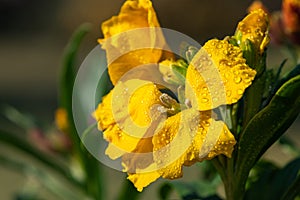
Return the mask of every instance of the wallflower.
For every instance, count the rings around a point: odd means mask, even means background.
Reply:
[[[162,49],[166,45],[162,33],[155,28],[160,26],[150,0],[129,0],[124,3],[118,16],[114,16],[102,24],[102,31],[105,39],[99,39],[99,43],[102,43],[102,48],[106,50],[107,54],[107,62],[109,63],[108,70],[112,83],[114,84],[127,72],[131,69],[140,65],[151,63],[157,63],[163,55]],[[136,32],[129,32],[134,29],[140,29],[138,34]],[[160,49],[158,48],[154,49],[154,46],[162,48]],[[117,35],[119,37],[112,37]],[[141,29],[146,28],[148,29]]]
[[[109,64],[109,74],[115,86],[102,100],[93,114],[98,123],[98,128],[103,131],[103,136],[109,143],[105,153],[112,159],[122,158],[122,165],[128,174],[128,178],[140,192],[145,187],[160,177],[172,179],[180,178],[182,174],[182,168],[204,160],[208,160],[220,154],[230,157],[236,142],[233,135],[214,109],[222,105],[236,103],[242,96],[244,91],[251,83],[257,73],[247,65],[240,48],[231,44],[226,40],[213,39],[206,43],[195,56],[187,68],[185,86],[184,102],[178,102],[166,89],[154,82],[137,78],[129,79],[120,78],[125,73],[147,61],[151,63],[158,63],[163,58],[162,51],[149,48],[145,50],[138,50],[125,54],[126,58],[117,59],[117,64]],[[149,0],[135,0],[126,2],[122,8],[121,13],[110,22],[105,22],[102,28],[105,36],[108,29],[110,33],[127,31],[141,26],[141,21],[148,26],[152,24],[158,24],[154,11]],[[106,47],[114,45],[115,48],[122,48],[122,44],[117,42],[119,37],[114,39],[105,38],[105,47],[108,59],[113,51],[106,49]],[[169,58],[160,63],[167,67],[171,66],[173,61],[177,66],[179,61]],[[124,15],[125,11],[127,16],[132,16],[130,25]],[[125,43],[131,39],[126,37],[134,35],[125,34]],[[160,41],[165,40],[159,35]],[[139,51],[144,52],[141,56]],[[156,60],[152,59],[155,54]],[[132,43],[130,47],[136,46]],[[127,9],[130,4],[131,9]],[[116,34],[107,34],[111,36]],[[120,40],[124,39],[123,35]],[[139,59],[135,59],[137,55]]]
[[[245,42],[246,40],[250,40],[254,45],[257,51],[261,53],[262,53],[269,42],[270,41],[268,32],[269,30],[269,20],[268,15],[265,11],[261,9],[256,9],[258,10],[253,10],[240,22],[239,23],[235,34],[238,39],[238,41]]]

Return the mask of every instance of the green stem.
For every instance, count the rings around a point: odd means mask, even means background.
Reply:
[[[227,159],[227,163],[226,176],[224,182],[224,186],[227,200],[242,200],[244,195],[245,187],[245,183],[247,182],[243,182],[235,175],[234,166],[234,155],[233,158],[229,159]]]

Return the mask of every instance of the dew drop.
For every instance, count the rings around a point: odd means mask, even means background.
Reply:
[[[205,103],[207,103],[209,100],[206,98],[202,98],[202,102]]]
[[[216,48],[217,47],[219,49],[223,48],[223,45],[221,44],[217,44]]]
[[[241,77],[235,77],[234,80],[235,83],[237,84],[241,82],[242,81]]]
[[[237,92],[240,96],[241,95],[243,94],[243,90],[242,89],[238,89]]]
[[[235,75],[239,75],[239,71],[238,70],[234,70],[233,72]]]
[[[206,91],[208,90],[208,89],[205,85],[202,89]]]
[[[204,121],[204,126],[209,127],[210,125],[211,124],[207,121]]]
[[[249,78],[245,78],[244,81],[246,83],[250,83],[251,81],[251,79]]]

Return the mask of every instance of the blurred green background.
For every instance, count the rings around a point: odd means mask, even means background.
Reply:
[[[101,37],[100,25],[105,20],[117,14],[124,0],[88,0],[84,1],[74,0],[59,1],[55,0],[48,1],[30,0],[0,0],[0,100],[0,104],[9,104],[20,110],[31,114],[45,122],[53,123],[53,115],[57,105],[58,74],[60,69],[63,51],[73,31],[81,24],[87,22],[92,23],[92,30],[84,40],[80,50],[79,64],[83,59],[97,44],[97,38]],[[238,21],[245,16],[247,7],[251,4],[252,0],[152,0],[162,27],[173,29],[183,33],[193,38],[202,44],[207,40],[214,37],[221,38],[227,35],[233,34]],[[27,184],[32,184],[28,178],[0,166],[0,199],[12,199],[14,193]],[[125,176],[120,172],[105,168],[110,178],[108,182],[110,194],[109,199],[113,198],[116,191]],[[265,157],[277,160],[280,165],[289,160],[288,153],[280,152],[275,146]],[[0,150],[14,157],[20,157],[20,160],[33,161],[0,144]],[[281,0],[263,1],[270,11],[279,10],[281,6]],[[155,194],[154,190],[160,183],[155,183],[145,191],[142,199],[147,199]],[[299,118],[289,131],[289,135],[296,141],[295,133],[299,132]],[[185,170],[185,180],[195,179],[194,169]],[[0,116],[0,125],[7,129],[13,128],[4,118]],[[46,191],[41,190],[45,195],[45,199],[53,199]]]

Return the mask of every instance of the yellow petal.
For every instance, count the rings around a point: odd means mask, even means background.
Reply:
[[[221,105],[236,103],[242,96],[245,90],[252,82],[255,76],[256,72],[247,65],[245,59],[243,58],[241,49],[229,43],[225,40],[212,39],[205,43],[205,44],[194,57],[187,71],[186,80],[186,98],[190,100],[193,107],[201,111],[213,109]]]
[[[98,122],[98,128],[103,131],[104,138],[111,143],[105,153],[113,159],[115,159],[127,152],[134,152],[138,151],[138,144],[143,143],[144,149],[139,151],[149,151],[152,147],[152,135],[155,131],[156,127],[154,123],[159,115],[158,110],[152,108],[156,108],[160,105],[159,97],[161,93],[153,83],[136,79],[125,82],[126,83],[119,82],[115,87],[108,95],[104,97],[102,103],[100,103],[93,115]],[[149,144],[148,148],[145,147]]]
[[[138,66],[151,63],[157,63],[162,55],[162,49],[165,45],[165,41],[162,33],[160,29],[154,27],[159,27],[158,21],[150,0],[127,0],[122,7],[119,15],[113,17],[102,24],[102,30],[105,38],[98,41],[102,44],[102,48],[106,50],[108,69],[111,81],[115,85],[122,76],[131,69]]]
[[[236,35],[240,35],[241,37],[241,41],[243,42],[247,40],[247,39],[251,41],[259,52],[262,53],[269,42],[270,41],[268,33],[269,25],[269,19],[267,13],[261,9],[251,11],[241,22],[239,22],[236,32]]]
[[[112,100],[113,90],[111,90],[107,95],[102,98],[102,103],[100,103],[95,111],[94,110],[93,116],[96,120],[98,123],[98,129],[100,130],[104,130],[111,126],[115,124],[115,122],[112,111]]]
[[[209,111],[205,112],[200,112],[193,109],[187,109],[167,119],[161,131],[154,135],[153,139],[154,151],[154,159],[159,169],[159,173],[165,178],[174,179],[178,178],[182,176],[182,166],[185,165],[189,166],[197,162],[209,159],[217,155],[223,154],[230,157],[235,143],[236,143],[234,137],[223,122],[213,120],[211,117],[213,113]]]
[[[209,153],[206,158],[207,159],[211,159],[216,156],[222,154],[230,158],[234,148],[233,148],[236,143],[234,136],[232,134],[226,125],[225,124],[223,130],[221,133],[217,142],[213,148]]]
[[[247,10],[249,13],[255,10],[262,9],[265,13],[269,15],[269,11],[268,10],[260,0],[256,0],[254,1],[253,1],[249,7],[248,6]]]
[[[102,30],[105,38],[112,37],[112,36],[132,29],[146,27],[158,27],[160,26],[150,0],[127,0],[123,5],[118,16],[114,16],[110,19],[106,21],[102,24]]]
[[[160,174],[156,171],[151,172],[145,173],[129,174],[128,179],[132,182],[139,192],[142,192],[143,188],[147,186],[151,183],[158,179],[160,176]]]

